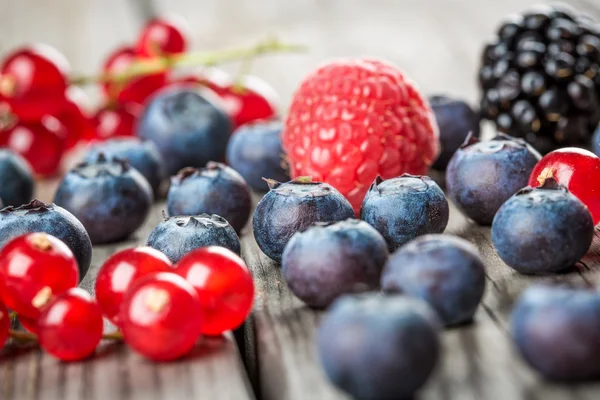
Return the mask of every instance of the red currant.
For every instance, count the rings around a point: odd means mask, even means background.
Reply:
[[[8,129],[4,131],[0,131],[0,147],[6,147],[11,149],[23,156],[29,163],[36,174],[43,177],[52,176],[58,172],[65,149],[66,140],[64,126],[55,117],[45,116],[38,122],[19,122]]]
[[[4,304],[0,303],[0,349],[2,348],[9,336],[9,332],[11,324],[10,317],[7,307]]]
[[[243,260],[230,250],[216,246],[211,246],[193,251],[180,260],[176,267],[175,272],[183,277],[192,284],[198,294],[205,319],[202,332],[207,335],[219,335],[226,331],[239,327],[246,319],[252,307],[254,295],[254,285],[252,276]]]
[[[158,57],[162,56],[182,53],[186,51],[187,47],[187,26],[185,20],[177,16],[171,16],[169,17],[155,18],[147,23],[143,29],[136,47],[137,54],[144,57]]]
[[[143,105],[148,97],[165,85],[166,79],[166,73],[157,73],[148,75],[134,77],[125,82],[121,81],[112,81],[104,84],[104,91],[108,95],[109,99],[113,99],[122,104],[129,103],[133,103]],[[111,54],[105,63],[103,69],[105,73],[114,74],[124,73],[129,68],[138,60],[138,56],[133,48],[127,47],[121,47]]]
[[[13,113],[22,120],[37,121],[44,115],[55,114],[60,108],[68,82],[67,78],[70,68],[67,59],[55,49],[49,46],[39,44],[18,49],[7,56],[4,60],[0,69],[0,93],[10,106]]]
[[[194,346],[201,332],[204,319],[197,294],[191,284],[181,277],[173,273],[155,273],[142,278],[135,283],[126,294],[120,309],[120,320],[125,342],[138,352],[148,358],[157,361],[167,361],[177,359],[189,353]]]
[[[123,300],[124,295],[132,284],[141,278],[155,272],[168,272],[172,270],[172,265],[170,261],[164,254],[159,251],[149,247],[138,247],[123,250],[114,254],[103,264],[98,273],[95,286],[96,297],[100,305],[105,316],[112,321],[115,325],[119,326],[118,315],[120,306]]]
[[[547,154],[536,164],[530,176],[529,185],[533,187],[538,187],[549,177],[553,177],[558,183],[565,186],[586,205],[592,214],[595,224],[600,223],[600,158],[591,152],[580,148],[563,148]]]
[[[4,304],[19,314],[29,318],[37,318],[42,307],[50,300],[51,296],[62,293],[77,285],[79,277],[77,262],[72,252],[67,245],[55,237],[44,233],[31,233],[14,239],[7,243],[0,251],[0,295]]]
[[[84,91],[78,87],[72,86],[67,89],[66,94],[66,98],[62,110],[55,116],[64,126],[66,134],[66,150],[70,149],[76,146],[82,139],[93,136],[94,126],[87,112],[89,108],[90,99]]]
[[[264,81],[259,78],[252,76],[247,76],[242,79],[239,85],[232,83],[223,86],[218,82],[211,82],[208,86],[219,95],[228,114],[234,123],[235,128],[245,123],[257,120],[273,118],[277,113],[278,96],[272,87]]]
[[[126,105],[106,106],[98,110],[93,119],[95,127],[95,133],[92,139],[101,140],[105,140],[116,137],[135,136],[134,128],[139,112],[139,107],[134,104],[128,104]]]
[[[58,359],[65,361],[73,361],[85,359],[93,354],[102,337],[103,331],[103,320],[100,308],[94,299],[86,292],[79,288],[73,288],[57,296],[42,310],[37,323],[37,333],[40,346],[46,351]]]

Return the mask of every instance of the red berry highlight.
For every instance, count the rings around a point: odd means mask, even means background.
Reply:
[[[560,184],[566,186],[572,194],[579,198],[588,208],[592,215],[595,224],[600,223],[600,158],[591,152],[580,148],[563,148],[549,153],[542,158],[535,166],[530,176],[529,185],[533,187],[541,186],[546,179],[552,177]]]
[[[8,309],[4,304],[0,303],[0,350],[7,340],[9,336],[10,327],[11,323]]]
[[[95,127],[95,134],[88,140],[105,140],[117,137],[123,137],[134,136],[134,128],[139,112],[139,106],[132,104],[122,105],[106,106],[97,111],[93,119],[93,123]]]
[[[438,129],[432,112],[426,100],[404,73],[392,65],[381,61],[365,59],[333,61],[317,69],[306,77],[295,94],[289,112],[282,135],[282,142],[289,158],[292,177],[312,176],[313,180],[328,182],[346,196],[357,212],[368,189],[378,174],[385,180],[406,173],[424,175],[439,153]]]
[[[138,247],[120,251],[111,256],[102,266],[98,273],[95,286],[96,297],[104,315],[116,325],[120,326],[119,317],[119,310],[125,294],[132,284],[141,278],[150,274],[160,272],[168,272],[172,270],[172,264],[168,258],[162,253],[150,247]]]
[[[41,308],[49,302],[52,296],[62,293],[77,285],[79,277],[76,259],[67,245],[55,237],[44,233],[31,233],[14,239],[7,243],[0,251],[0,296],[3,303],[8,307],[24,317],[36,319],[39,315]]]
[[[64,104],[61,110],[55,116],[63,125],[66,136],[66,149],[68,150],[74,147],[81,141],[88,137],[93,136],[94,126],[88,113],[90,100],[86,93],[78,87],[72,86],[67,89]]]
[[[152,19],[143,27],[136,49],[137,54],[144,57],[157,57],[182,53],[186,51],[187,47],[187,28],[185,20],[177,16],[171,16]]]
[[[70,67],[65,57],[55,49],[46,45],[37,44],[15,50],[4,59],[0,68],[0,94],[10,106],[12,112],[22,120],[36,121],[45,115],[54,115],[60,109],[68,83],[67,78],[70,71]]]
[[[117,79],[103,84],[104,91],[110,100],[115,100],[121,104],[132,103],[140,105],[144,104],[148,97],[165,85],[166,79],[166,73],[158,73],[154,74],[136,76],[126,80],[121,80]],[[138,60],[138,56],[133,48],[127,47],[123,47],[116,50],[109,56],[104,65],[103,69],[104,73],[116,75],[124,73]]]
[[[194,346],[200,334],[204,320],[198,295],[191,284],[181,277],[173,273],[157,273],[142,278],[135,283],[126,294],[121,306],[120,315],[121,326],[125,342],[143,356],[156,361],[168,361],[178,359],[189,353]]]
[[[46,351],[58,359],[65,361],[75,361],[84,359],[92,355],[102,338],[103,328],[102,314],[100,308],[94,299],[84,290],[77,288],[73,288],[68,291],[56,296],[43,310],[39,317],[37,325],[37,333],[40,346]]]
[[[234,253],[227,249],[215,246],[211,246],[193,251],[180,260],[176,267],[175,272],[183,277],[192,284],[198,295],[205,318],[202,333],[208,335],[218,335],[238,327],[245,321],[252,307],[254,295],[254,285],[251,273],[242,259]]]
[[[45,116],[41,121],[35,122],[19,122],[5,131],[0,131],[0,147],[10,148],[24,157],[29,163],[36,174],[42,177],[48,177],[54,175],[59,171],[66,144],[66,140],[64,127],[55,117]]]

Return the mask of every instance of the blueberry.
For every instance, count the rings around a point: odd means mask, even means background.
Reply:
[[[225,219],[217,215],[202,214],[195,216],[180,216],[167,218],[156,226],[150,234],[147,241],[147,245],[160,251],[166,255],[173,263],[177,263],[180,259],[188,253],[198,248],[210,246],[214,245],[224,247],[234,252],[239,255],[241,251],[239,239],[234,230]]]
[[[139,121],[137,128],[138,136],[153,141],[163,156],[168,175],[173,175],[186,166],[196,167],[204,167],[208,161],[223,161],[231,130],[231,123],[225,112],[211,99],[211,92],[204,90],[196,89],[189,86],[173,86],[165,89],[155,95],[145,109]]]
[[[61,182],[55,195],[54,202],[72,213],[82,222],[94,244],[113,242],[125,239],[139,228],[147,218],[153,201],[152,189],[146,179],[135,169],[130,167],[127,162],[116,158],[108,159],[100,152],[95,162],[80,164],[66,175]]]
[[[600,126],[599,124],[594,133],[592,141],[592,148],[595,154],[599,156],[600,156]]]
[[[527,186],[529,176],[534,166],[541,158],[540,154],[522,140],[502,134],[489,141],[480,142],[477,138],[469,137],[451,159],[446,172],[446,184],[449,195],[458,208],[466,215],[478,223],[484,225],[490,225],[497,211],[504,202],[520,189]]]
[[[483,263],[476,248],[466,240],[450,235],[427,235],[416,239],[401,248],[390,257],[383,271],[381,285],[385,292],[397,292],[422,299],[430,304],[444,323],[449,326],[465,323],[471,321],[484,293],[485,283],[485,273]]]
[[[512,333],[516,346],[526,361],[546,379],[562,381],[576,381],[600,378],[600,297],[600,293],[588,290],[564,287],[555,287],[538,285],[528,288],[520,297],[512,313]]]
[[[479,136],[480,130],[480,120],[479,113],[475,112],[466,102],[444,96],[433,96],[429,98],[432,109],[435,115],[438,126],[442,151],[432,167],[439,170],[445,170],[449,161],[452,156],[460,147],[470,132],[475,136]]]
[[[151,186],[155,195],[157,195],[162,182],[166,176],[164,169],[162,157],[158,149],[153,142],[140,139],[136,137],[122,137],[120,138],[114,138],[91,146],[86,155],[85,161],[90,162],[94,162],[97,158],[99,153],[103,153],[108,158],[118,158],[126,160],[129,164],[140,172],[147,180]]]
[[[282,258],[282,266],[283,274],[292,292],[309,306],[319,308],[325,307],[342,294],[362,292],[378,288],[382,268],[388,256],[387,244],[381,234],[364,221],[348,219],[340,222],[318,223],[312,225],[305,231],[294,234],[286,246]]]
[[[172,178],[167,198],[168,213],[172,216],[207,214],[215,214],[225,218],[238,233],[242,230],[249,218],[252,204],[250,191],[245,181],[235,170],[221,163],[209,162],[205,168],[197,169],[189,167],[181,170],[177,175]]]
[[[402,399],[411,398],[426,382],[438,362],[440,350],[439,325],[434,312],[422,301],[397,295],[385,296],[374,294],[364,294],[355,296],[346,295],[335,301],[323,320],[317,332],[317,346],[320,360],[326,374],[333,383],[345,392],[358,399]]]
[[[18,206],[29,202],[32,198],[34,187],[34,181],[31,169],[25,160],[19,155],[9,150],[4,149],[0,149],[0,182],[3,182],[0,186],[0,198],[4,205],[9,205]]]
[[[79,269],[79,279],[83,279],[89,269],[92,253],[92,245],[87,232],[82,224],[76,217],[66,210],[54,204],[45,204],[37,199],[18,207],[8,206],[0,211],[0,247],[4,246],[8,241],[18,236],[36,232],[44,232],[54,236],[63,241],[72,251],[77,261]]]
[[[318,182],[312,182],[310,178],[302,177],[286,183],[281,183],[269,180],[270,191],[261,200],[256,207],[253,218],[253,233],[258,245],[267,256],[280,263],[284,247],[295,232],[306,230],[313,222],[327,222],[340,221],[355,216],[352,206],[345,197],[329,184]]]
[[[414,176],[405,174],[400,177],[386,180],[377,177],[366,195],[361,208],[360,217],[380,232],[387,241],[390,253],[418,236],[430,233],[442,233],[447,225],[449,217],[449,206],[442,190],[433,180],[425,176]]]
[[[591,214],[585,205],[564,187],[557,185],[553,178],[548,178],[542,187],[533,189],[528,187],[520,191],[512,197],[501,207],[493,221],[492,230],[492,240],[498,254],[504,262],[517,271],[530,274],[540,273],[559,272],[571,267],[586,253],[590,246],[594,235],[594,226]]]
[[[279,181],[286,181],[290,179],[284,163],[284,153],[281,142],[282,123],[278,121],[259,121],[257,122],[244,124],[234,133],[227,147],[227,160],[230,165],[243,176],[247,183],[257,192],[264,192],[268,190],[268,186],[263,177]]]

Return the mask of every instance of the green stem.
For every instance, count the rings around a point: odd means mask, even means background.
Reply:
[[[165,71],[172,68],[187,66],[210,66],[222,63],[249,59],[260,56],[273,53],[292,52],[306,52],[306,46],[289,44],[283,43],[276,39],[269,39],[258,43],[254,46],[243,48],[221,50],[210,52],[204,52],[186,53],[150,59],[140,60],[133,64],[124,72],[117,74],[103,74],[96,76],[75,76],[71,78],[71,83],[75,85],[84,85],[94,83],[99,83],[113,81],[127,81],[135,76],[146,75]]]

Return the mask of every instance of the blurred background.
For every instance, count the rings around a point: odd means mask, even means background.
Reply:
[[[226,96],[216,90],[224,103],[237,86],[242,72],[259,77],[277,92],[280,100],[275,103],[280,115],[284,116],[295,89],[306,74],[320,64],[335,57],[376,57],[386,59],[403,69],[417,84],[426,95],[446,94],[479,106],[478,77],[484,46],[497,36],[498,26],[512,14],[522,13],[540,0],[481,1],[477,0],[307,0],[286,2],[278,0],[206,0],[201,2],[189,0],[0,0],[0,53],[5,61],[8,54],[33,43],[43,43],[55,48],[65,56],[71,65],[70,81],[84,75],[88,77],[108,71],[114,74],[118,68],[104,69],[105,62],[121,52],[130,50],[127,63],[139,58],[133,47],[148,21],[157,16],[179,15],[187,22],[188,52],[208,51],[252,46],[268,37],[278,37],[282,42],[304,45],[309,50],[298,54],[280,53],[254,59],[248,71],[241,62],[219,65],[231,77]],[[57,176],[78,160],[86,143],[120,135],[101,131],[116,126],[116,122],[129,118],[128,135],[133,134],[136,121],[148,96],[165,84],[159,82],[158,86],[135,105],[137,110],[123,110],[129,106],[114,94],[104,93],[98,84],[82,86],[90,98],[82,100],[67,90],[67,101],[74,103],[48,115],[55,117],[66,127],[66,145],[58,139],[59,133],[40,134],[41,127],[10,128],[10,124],[4,125],[3,132],[12,131],[0,136],[0,146],[8,146],[18,151],[34,165],[36,160],[60,159],[63,167],[33,165],[36,174],[47,177]],[[577,119],[562,118],[564,125],[559,135],[574,138],[573,143],[560,140],[559,145],[579,144]],[[594,18],[600,17],[600,7],[592,0],[568,1],[574,9],[588,13]],[[0,92],[16,85],[10,83],[10,74],[3,70]],[[558,146],[551,137],[550,143],[533,143],[538,150],[545,152]],[[13,109],[15,115],[24,120],[22,113]],[[51,146],[56,154],[47,155]],[[229,99],[239,100],[235,92]],[[169,84],[177,79],[169,75]],[[591,133],[585,137],[588,146]],[[65,100],[61,93],[57,102]],[[195,83],[200,75],[196,70]]]
[[[522,11],[539,0],[302,0],[288,1],[272,0],[53,0],[0,0],[0,48],[3,52],[27,42],[44,42],[57,48],[68,58],[74,71],[87,74],[97,72],[106,55],[117,46],[134,41],[145,20],[155,14],[174,13],[182,15],[189,23],[193,50],[214,49],[255,43],[267,34],[275,34],[284,40],[307,45],[310,51],[303,55],[278,55],[257,60],[252,72],[268,81],[279,92],[284,106],[288,104],[292,93],[302,77],[314,66],[332,57],[369,55],[387,58],[403,68],[427,93],[446,92],[463,96],[472,102],[477,100],[476,75],[483,43],[493,35],[500,20],[508,14]],[[582,10],[593,8],[594,0],[576,0],[567,3]]]

